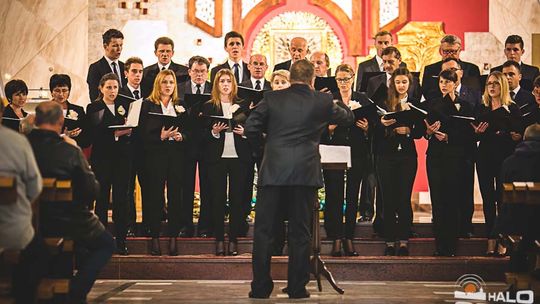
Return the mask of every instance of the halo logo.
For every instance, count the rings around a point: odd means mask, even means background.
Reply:
[[[469,300],[485,301],[505,303],[526,304],[534,304],[534,294],[532,290],[525,290],[517,291],[515,296],[510,294],[510,292],[493,292],[487,293],[484,291],[486,284],[480,276],[472,274],[465,274],[456,281],[456,286],[461,287],[462,291],[454,291],[454,298],[461,300]],[[469,304],[474,302],[459,301],[455,304]]]

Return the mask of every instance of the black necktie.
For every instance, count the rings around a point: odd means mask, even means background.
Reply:
[[[113,72],[115,73],[118,78],[119,82],[119,86],[121,87],[122,86],[122,82],[120,77],[119,72],[117,69],[117,65],[116,62],[113,61],[111,64]]]
[[[196,86],[197,90],[196,88],[196,94],[201,94],[201,86],[202,85],[198,84]]]
[[[134,90],[133,92],[135,99],[140,99],[139,92],[139,90]]]
[[[240,83],[239,69],[239,65],[240,64],[236,63],[234,65],[234,75],[237,83]]]
[[[261,84],[260,80],[256,80],[255,90],[261,90]]]
[[[515,96],[515,92],[511,91],[510,94],[511,99],[514,100]]]
[[[161,71],[162,71],[166,69],[165,66],[162,66]]]

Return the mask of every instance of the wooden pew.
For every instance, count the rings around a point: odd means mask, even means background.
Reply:
[[[503,184],[503,200],[504,204],[521,205],[530,206],[538,209],[540,205],[540,183],[526,182],[515,182],[513,183],[507,183]],[[532,290],[536,293],[540,292],[540,282],[532,277],[530,273],[522,273],[509,272],[505,273],[507,285],[508,283],[514,291],[521,290]],[[511,244],[515,249],[523,237],[520,235],[499,235]],[[540,241],[536,239],[535,244],[534,252],[529,252],[529,255],[534,256],[538,259],[540,258]]]

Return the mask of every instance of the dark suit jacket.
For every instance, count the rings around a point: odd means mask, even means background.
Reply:
[[[122,145],[129,143],[130,139],[129,136],[121,136],[117,142],[115,139],[114,130],[109,128],[109,126],[116,125],[120,125],[124,124],[128,109],[128,105],[123,104],[117,99],[115,102],[115,115],[113,115],[107,107],[104,101],[102,99],[90,103],[87,107],[87,113],[89,124],[89,140],[92,145],[91,162],[99,161],[108,158],[113,154],[118,153],[118,149]],[[119,111],[120,107],[124,109],[123,111]],[[119,112],[123,112],[122,116]]]
[[[202,134],[204,142],[205,159],[210,163],[220,160],[225,146],[225,131],[221,132],[219,138],[215,138],[211,133],[212,126],[214,121],[211,119],[206,119],[205,129]],[[238,159],[244,162],[252,163],[253,161],[252,153],[247,139],[234,133],[234,143],[236,152],[238,156]],[[202,111],[203,115],[223,116],[223,112],[221,108],[216,108],[212,102],[208,102],[203,105]],[[246,110],[249,105],[240,104],[241,109],[237,110],[233,115],[233,117],[237,123],[244,125],[246,118]]]
[[[535,78],[540,75],[539,68],[535,66],[529,65],[523,63],[522,62],[521,67],[522,80],[525,79],[527,80],[534,81]],[[492,68],[490,72],[494,71],[498,71],[502,72],[502,65],[499,65],[499,66]]]
[[[194,94],[197,92],[192,90],[191,84],[191,80],[187,80],[189,81],[182,82],[178,84],[178,96],[180,100],[184,100],[185,93],[186,94]],[[206,94],[210,94],[212,90],[212,84],[208,81],[206,81],[203,92],[200,93]]]
[[[367,96],[372,97],[379,87],[382,85],[386,87],[387,79],[386,73],[370,78],[367,87]],[[420,100],[422,94],[422,90],[418,82],[414,76],[413,81],[409,87],[408,94],[412,98],[416,100]]]
[[[536,103],[534,95],[529,91],[526,90],[521,87],[517,94],[514,97],[514,102],[521,108],[519,109],[526,107],[530,105],[535,105]]]
[[[222,69],[228,69],[232,70],[232,67],[230,67],[227,60],[226,62],[211,69],[211,71],[210,82],[213,83],[215,77],[218,71]],[[240,82],[243,82],[250,79],[251,75],[249,70],[247,66],[249,64],[243,61],[243,65],[242,63],[243,69],[242,78]]]
[[[442,61],[437,62],[432,64],[425,67],[423,76],[422,80],[423,94],[426,99],[431,99],[436,98],[439,91],[438,82],[438,76],[441,71]],[[475,78],[479,79],[480,73],[478,66],[474,64],[460,60],[459,62],[463,71],[463,77],[468,77]]]
[[[2,125],[3,125],[17,132],[19,132],[20,121],[8,119],[2,119]],[[15,113],[10,104],[6,106],[3,114],[3,117],[8,118],[19,119],[19,118]],[[23,108],[22,112],[24,118],[28,115]]]
[[[372,58],[363,62],[362,62],[358,65],[357,72],[357,76],[355,84],[356,87],[356,91],[359,91],[363,75],[366,72],[380,72],[380,68],[376,59],[376,57],[372,57]],[[407,68],[407,64],[405,62],[401,62],[400,67],[402,67]]]
[[[88,136],[88,121],[83,107],[73,104],[66,100],[67,106],[67,112],[66,114],[69,118],[71,110],[72,111],[78,114],[76,120],[69,120],[65,117],[63,129],[66,128],[70,130],[78,128],[81,128],[81,132],[78,136],[74,138],[79,146],[82,148],[88,147],[90,144]]]
[[[251,79],[248,79],[248,80],[241,83],[240,82],[240,86],[241,86],[254,89],[253,82],[252,84]],[[264,83],[262,87],[262,90],[272,90],[270,82],[265,79],[264,78]]]
[[[331,94],[314,91],[308,85],[300,84],[293,84],[288,89],[266,92],[264,98],[251,113],[246,124],[246,135],[254,148],[260,146],[263,131],[267,134],[263,158],[258,182],[258,186],[299,186],[322,187],[323,183],[319,150],[319,145],[322,133],[329,123],[347,125],[352,125],[354,118],[353,113],[347,108],[340,107],[333,103]]]
[[[88,70],[87,81],[89,88],[89,94],[91,102],[95,101],[99,95],[99,89],[98,91],[99,82],[103,75],[113,72],[112,68],[103,56],[101,59],[95,62],[90,65]],[[122,86],[126,85],[127,81],[124,75],[124,63],[118,60],[120,71],[120,81],[122,82]]]
[[[275,65],[273,71],[281,70],[285,70],[289,71],[292,64],[292,62],[291,60],[287,60],[287,61],[282,62]]]
[[[160,71],[159,67],[157,63],[151,65],[144,68],[143,72],[143,76],[141,86],[144,98],[148,97],[151,93],[153,88],[155,78]],[[188,67],[183,65],[177,64],[171,61],[169,68],[170,70],[174,71],[177,78],[180,76],[188,74]]]

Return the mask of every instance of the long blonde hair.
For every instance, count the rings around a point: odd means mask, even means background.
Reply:
[[[163,70],[159,72],[154,81],[153,88],[151,93],[148,98],[152,103],[159,105],[161,101],[161,97],[160,86],[161,82],[163,81],[165,77],[170,75],[173,77],[174,83],[174,89],[172,95],[172,100],[171,100],[175,105],[178,101],[177,83],[176,78],[174,71],[170,70]]]
[[[482,103],[487,107],[491,106],[492,99],[489,93],[488,87],[487,82],[488,84],[490,76],[494,76],[500,84],[500,93],[501,105],[505,105],[507,106],[513,103],[513,102],[510,96],[510,91],[508,82],[506,76],[502,72],[498,71],[494,71],[489,74],[486,80],[485,89],[482,98]]]
[[[237,94],[238,88],[235,77],[233,73],[230,69],[222,69],[218,71],[214,79],[211,95],[212,99],[210,101],[216,108],[221,108],[220,92],[219,87],[219,81],[222,76],[227,75],[229,76],[232,82],[232,86],[230,95],[229,95],[231,103],[238,103],[238,99]]]

